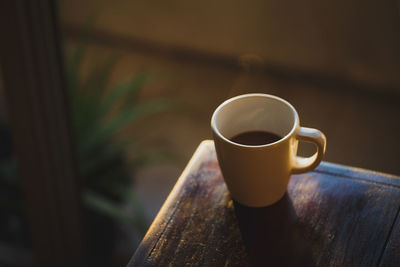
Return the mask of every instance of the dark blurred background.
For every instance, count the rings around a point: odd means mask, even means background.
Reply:
[[[118,1],[111,3],[104,1],[69,1],[64,3],[63,32],[67,45],[75,43],[79,38],[79,32],[93,12],[98,15],[90,40],[90,51],[95,57],[110,53],[118,53],[122,56],[113,74],[113,79],[117,80],[128,73],[143,69],[153,72],[158,81],[143,91],[143,97],[164,96],[180,98],[197,112],[185,112],[169,114],[143,122],[151,131],[158,139],[159,145],[178,152],[188,159],[201,140],[211,138],[209,122],[213,110],[226,98],[248,92],[264,92],[278,95],[290,101],[299,112],[302,125],[321,129],[327,135],[328,143],[325,160],[389,173],[400,174],[397,152],[400,147],[398,139],[400,106],[400,22],[398,1],[301,1],[246,1],[190,2],[178,0],[166,3],[162,1]],[[168,192],[170,187],[183,168],[183,163],[177,166],[164,166],[142,171],[143,185],[152,179]],[[151,199],[165,199],[147,191],[142,196]],[[137,185],[142,187],[142,178]]]
[[[400,15],[399,2],[394,0],[376,1],[314,1],[203,1],[191,2],[181,0],[163,1],[156,0],[148,1],[83,1],[70,0],[61,2],[59,9],[59,29],[65,54],[65,72],[75,72],[79,85],[75,97],[81,106],[89,107],[93,101],[116,98],[114,102],[109,100],[110,116],[123,117],[123,107],[145,107],[135,110],[140,118],[131,123],[131,117],[115,129],[107,142],[116,143],[123,139],[134,144],[121,150],[119,156],[129,163],[112,165],[113,173],[119,173],[120,167],[124,170],[121,175],[133,181],[130,199],[135,198],[133,211],[140,214],[140,220],[133,220],[118,228],[119,236],[112,265],[124,264],[129,258],[195,149],[202,140],[211,138],[210,118],[214,109],[225,99],[242,93],[259,92],[277,95],[291,102],[299,113],[301,125],[320,129],[326,134],[328,142],[325,160],[332,162],[399,175],[400,89]],[[116,159],[107,157],[104,161],[98,160],[96,172],[105,173],[109,162]],[[101,212],[114,219],[120,215],[107,211],[107,204],[96,202]],[[79,59],[79,68],[69,66],[80,50],[85,52]],[[313,153],[313,146],[301,145],[300,153],[306,155]],[[6,117],[6,101],[2,98],[2,115]],[[119,93],[124,86],[132,89],[132,93]],[[98,86],[106,88],[96,94]],[[67,75],[70,89],[72,77]],[[75,119],[82,117],[81,109]],[[104,126],[99,124],[93,133]],[[109,81],[99,82],[105,76]],[[87,162],[83,156],[80,164]],[[133,223],[135,231],[130,231]]]

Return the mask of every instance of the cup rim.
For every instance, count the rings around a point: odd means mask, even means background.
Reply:
[[[287,139],[294,134],[299,124],[299,117],[297,112],[293,106],[287,101],[279,97],[273,95],[260,93],[251,93],[245,94],[233,97],[226,100],[217,107],[212,116],[211,121],[211,126],[214,133],[224,141],[236,146],[248,148],[258,148],[269,147],[277,145],[281,143]],[[243,98],[247,98],[250,97],[258,97],[271,98],[281,102],[289,107],[294,117],[294,121],[292,129],[283,137],[277,141],[271,143],[260,145],[246,145],[234,142],[230,140],[220,133],[220,132],[216,126],[216,118],[220,110],[225,106],[230,103],[238,100]]]

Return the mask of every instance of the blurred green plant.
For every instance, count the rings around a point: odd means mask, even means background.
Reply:
[[[111,87],[109,85],[111,74],[118,59],[113,55],[102,64],[94,64],[84,76],[82,72],[82,67],[88,46],[84,35],[74,49],[66,54],[66,67],[67,81],[71,96],[71,105],[73,126],[77,143],[77,151],[79,167],[79,174],[84,185],[83,200],[86,207],[107,216],[120,223],[128,226],[140,235],[144,235],[147,226],[142,206],[131,187],[127,186],[131,183],[131,174],[133,169],[138,168],[145,164],[153,163],[168,157],[167,153],[158,152],[154,153],[137,153],[132,161],[128,162],[126,156],[127,152],[138,147],[138,141],[134,138],[124,138],[117,136],[122,130],[136,121],[148,115],[170,109],[173,105],[172,101],[167,99],[156,99],[142,103],[138,103],[138,96],[140,91],[145,85],[149,78],[147,73],[140,72]]]

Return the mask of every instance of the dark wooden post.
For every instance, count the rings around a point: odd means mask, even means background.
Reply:
[[[50,0],[33,1],[29,0],[2,0],[0,4],[1,50],[1,66],[7,104],[14,140],[14,147],[17,155],[28,217],[34,249],[36,266],[84,266],[80,197],[71,131],[67,100],[67,94],[64,81],[55,3]]]

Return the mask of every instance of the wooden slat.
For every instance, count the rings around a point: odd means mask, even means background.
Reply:
[[[392,231],[385,248],[385,251],[381,260],[380,265],[381,266],[400,266],[400,208],[399,210],[396,221],[393,225]]]
[[[313,173],[304,175],[292,177],[289,187],[289,195],[296,213],[298,223],[302,229],[302,234],[310,245],[313,259],[317,265],[326,266],[375,266],[384,248],[386,240],[400,204],[400,190],[396,188],[357,180],[341,179],[334,176]]]
[[[383,254],[400,206],[400,190],[390,177],[351,168],[325,163],[314,172],[292,176],[285,197],[275,205],[263,208],[249,208],[232,201],[226,188],[216,159],[213,142],[207,140],[201,144],[153,223],[141,245],[130,262],[129,266],[181,266],[188,265],[211,266],[246,266],[251,264],[257,266],[274,265],[295,266],[303,265],[332,266],[376,266]]]

